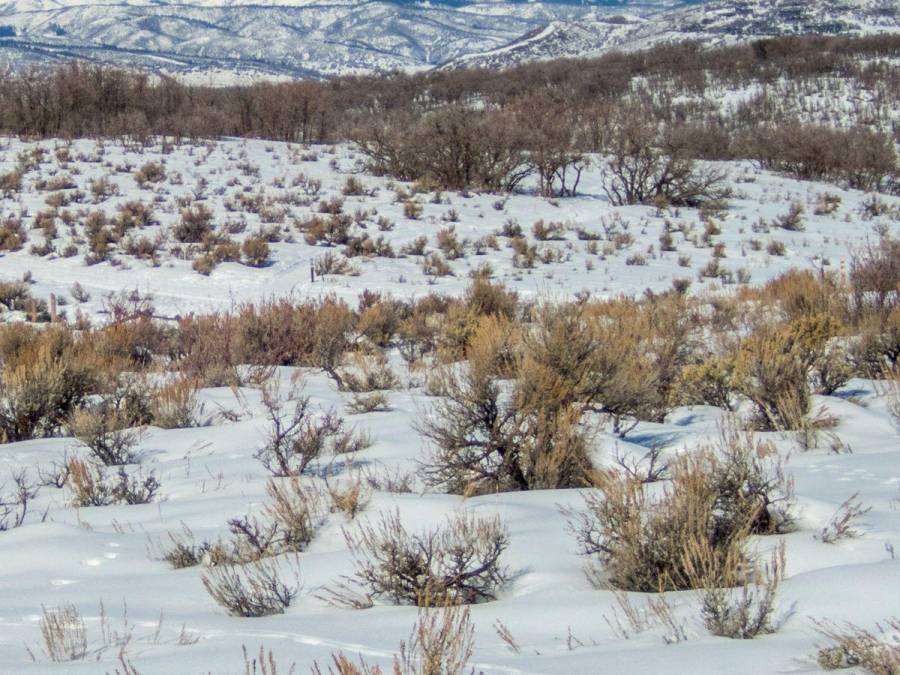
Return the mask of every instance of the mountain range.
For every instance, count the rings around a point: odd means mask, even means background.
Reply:
[[[600,54],[607,49],[634,49],[670,40],[694,39],[713,44],[795,33],[849,34],[900,30],[900,0],[713,0],[709,2],[594,0],[587,2],[544,0],[528,2],[450,0],[419,2],[404,0],[277,0],[263,4],[256,0],[193,0],[190,4],[160,0],[16,0],[0,4],[0,60],[13,69],[76,59],[168,73],[201,82],[220,83],[256,78],[324,77],[395,70],[418,71],[441,67],[503,67],[534,59]]]

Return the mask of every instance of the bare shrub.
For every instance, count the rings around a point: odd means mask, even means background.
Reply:
[[[341,484],[335,485],[328,482],[327,489],[331,511],[344,513],[348,518],[352,519],[365,509],[371,497],[372,489],[362,476],[356,475]]]
[[[138,199],[124,203],[118,207],[118,216],[114,222],[114,226],[119,236],[122,236],[128,231],[134,228],[144,228],[154,223],[153,213],[151,208]]]
[[[445,189],[485,188],[489,190],[514,189],[530,172],[524,152],[524,134],[512,116],[501,112],[484,113],[463,105],[448,105],[431,111],[417,119],[402,115],[376,121],[355,129],[353,139],[370,161],[370,169],[379,174],[390,174],[402,180],[428,179]]]
[[[176,240],[183,243],[199,243],[203,241],[205,237],[212,233],[212,213],[204,204],[200,204],[193,208],[189,208],[182,211],[180,220],[175,226],[173,230],[173,234]]]
[[[349,365],[340,367],[337,371],[341,382],[340,386],[342,390],[355,393],[364,393],[376,391],[389,390],[396,388],[398,382],[383,351],[376,350],[371,352],[356,352],[352,354]]]
[[[11,217],[0,223],[0,251],[16,251],[21,249],[25,244],[28,238],[24,227],[18,219]],[[0,182],[2,182],[2,177],[0,177]]]
[[[165,168],[161,163],[155,162],[147,162],[139,169],[134,174],[134,178],[136,182],[140,187],[144,187],[149,183],[159,183],[165,180],[166,176]]]
[[[802,426],[810,411],[810,382],[814,365],[822,356],[828,341],[838,330],[838,324],[833,318],[822,315],[814,315],[799,318],[786,325],[763,325],[741,343],[734,363],[734,380],[736,389],[754,404],[756,425],[763,430],[791,430]]]
[[[261,644],[257,655],[251,658],[245,645],[242,646],[245,668],[244,675],[279,675],[279,666],[272,651],[266,652]],[[287,672],[281,671],[283,675],[295,675],[296,671],[296,664],[292,663]]]
[[[459,373],[448,371],[439,374],[442,398],[436,401],[419,430],[433,444],[434,452],[423,467],[426,482],[457,493],[481,493],[502,490],[520,490],[579,486],[584,484],[587,471],[586,444],[580,429],[577,412],[570,408],[542,413],[542,409],[532,409],[516,400],[515,393],[504,389],[504,385],[481,364],[471,363]]]
[[[876,624],[874,631],[865,629],[851,623],[836,624],[830,621],[814,621],[817,631],[830,641],[831,645],[818,649],[817,658],[818,665],[826,670],[834,670],[859,667],[874,675],[896,675],[900,670],[900,642],[897,637],[900,627],[900,620],[893,618],[881,624]]]
[[[453,604],[467,604],[492,600],[508,578],[508,572],[500,563],[501,555],[508,545],[508,535],[498,519],[483,519],[470,514],[458,514],[442,526],[419,533],[411,533],[403,526],[398,513],[382,516],[374,523],[361,524],[355,532],[345,529],[345,536],[353,554],[356,568],[355,582],[373,596],[385,598],[396,604],[410,603],[421,606]]]
[[[1,174],[0,175],[0,193],[7,199],[14,197],[22,188],[22,172],[15,170]]]
[[[38,487],[30,482],[25,469],[12,474],[13,488],[11,492],[5,493],[6,485],[0,485],[0,532],[19,527],[23,525],[31,502],[38,494]]]
[[[803,219],[804,209],[802,204],[798,202],[792,202],[787,213],[784,215],[776,218],[774,222],[775,226],[788,231],[802,231],[806,228]]]
[[[784,574],[784,546],[783,541],[774,552],[769,563],[744,578],[715,578],[697,581],[696,586],[707,586],[702,594],[701,607],[701,616],[707,629],[714,635],[736,639],[753,639],[759,635],[773,633],[777,629],[772,620],[778,588]],[[733,583],[742,581],[743,585],[738,589],[722,587],[723,583]]]
[[[204,405],[196,400],[200,384],[195,380],[188,377],[179,377],[154,391],[151,405],[153,424],[165,429],[187,428],[201,426],[201,418],[204,412]]]
[[[85,659],[87,652],[87,630],[83,619],[78,609],[73,605],[69,604],[50,609],[42,606],[42,616],[40,622],[40,627],[44,650],[49,658],[55,662],[63,662]]]
[[[266,239],[260,236],[255,236],[246,238],[241,247],[242,252],[247,264],[253,267],[263,267],[269,262],[270,249]]]
[[[620,591],[615,591],[615,598],[618,609],[614,608],[611,618],[604,615],[605,621],[612,629],[616,636],[622,639],[630,639],[633,635],[644,632],[657,625],[663,626],[667,633],[662,637],[668,645],[688,640],[684,623],[678,620],[671,606],[664,595],[654,596],[647,596],[643,607],[637,607],[631,601],[627,593]]]
[[[438,609],[421,608],[408,640],[401,642],[399,654],[395,655],[391,672],[395,675],[461,675],[467,672],[466,668],[474,650],[474,627],[471,622],[468,607],[450,606]],[[342,653],[332,654],[332,665],[328,667],[328,675],[384,675],[381,667],[368,665],[362,657],[354,661]],[[312,669],[313,675],[324,675],[317,662]],[[471,669],[469,673],[474,675],[475,670]]]
[[[0,365],[0,441],[13,442],[56,433],[73,411],[96,386],[101,366],[96,357],[75,343],[70,333],[54,330],[40,333],[23,334],[19,336],[19,346],[11,353],[5,354]]]
[[[900,306],[900,295],[897,290],[900,285],[900,240],[889,236],[883,236],[875,243],[870,243],[861,250],[854,251],[850,264],[849,279],[854,308],[857,315],[862,315],[868,311],[873,311],[883,316]]]
[[[676,401],[683,405],[709,405],[718,407],[728,410],[732,410],[734,389],[733,378],[733,360],[725,357],[712,356],[701,362],[685,366],[680,373],[675,384],[673,395]]]
[[[724,182],[725,176],[716,170],[699,168],[675,136],[661,133],[656,123],[640,110],[627,109],[620,112],[607,135],[605,150],[609,156],[605,168],[604,189],[611,202],[617,205],[658,202],[676,205],[697,206],[706,201],[722,199],[728,195]]]
[[[474,651],[474,626],[471,621],[469,607],[450,606],[439,609],[421,608],[407,643],[401,643],[399,656],[395,657],[394,670],[405,675],[455,675],[463,673]]]
[[[281,568],[274,559],[260,559],[241,566],[221,565],[210,568],[200,576],[205,588],[212,598],[232,616],[249,617],[257,617],[283,613],[296,596],[300,589],[299,568],[294,564],[290,571],[291,578],[287,580],[283,579]]]
[[[70,429],[75,437],[88,448],[99,461],[108,466],[115,466],[133,463],[136,457],[134,449],[140,438],[139,430],[129,428],[132,422],[131,416],[127,412],[104,401],[98,405],[79,409],[74,412],[69,422]]]
[[[206,566],[214,566],[226,564],[233,564],[241,558],[234,547],[229,547],[220,541],[212,542],[205,540],[197,543],[192,531],[186,525],[182,524],[182,532],[177,534],[167,533],[168,542],[161,551],[161,558],[166,561],[175,569],[194,567],[202,564]]]
[[[130,476],[121,466],[114,477],[109,477],[102,466],[96,466],[82,460],[70,460],[68,467],[68,476],[66,482],[72,494],[72,504],[78,507],[105,506],[112,504],[145,504],[151,502],[161,485],[152,472],[146,476]]]
[[[311,410],[309,398],[299,396],[299,390],[295,388],[287,399],[278,394],[274,387],[267,385],[263,387],[263,399],[270,425],[265,445],[255,455],[274,476],[297,476],[304,472],[310,464],[327,456],[360,449],[363,439],[344,427],[344,420],[330,411],[318,415]],[[285,407],[290,399],[294,400],[293,411],[286,417]]]
[[[353,395],[351,399],[347,402],[345,407],[350,414],[365,414],[378,411],[386,411],[391,409],[388,397],[381,390],[368,393],[358,393]]]
[[[671,480],[651,496],[641,482],[613,473],[602,474],[598,479],[599,492],[585,494],[586,511],[569,513],[570,523],[584,554],[594,557],[588,568],[589,577],[597,584],[607,583],[624,590],[651,592],[695,588],[699,582],[711,586],[710,579],[724,580],[715,586],[735,585],[737,571],[745,568],[744,544],[749,533],[760,526],[763,508],[757,495],[734,495],[728,469],[729,461],[723,466],[710,453],[703,452],[679,458],[671,465]]]
[[[312,329],[312,342],[307,364],[321,369],[334,380],[340,390],[343,385],[343,380],[338,370],[342,364],[344,357],[350,346],[350,336],[355,324],[355,317],[345,303],[331,299],[322,302],[316,308],[315,320]]]
[[[841,504],[837,511],[819,533],[818,538],[825,543],[835,543],[842,539],[859,537],[860,533],[856,528],[859,519],[871,510],[871,507],[864,507],[858,497],[859,493],[855,493]]]
[[[266,485],[266,493],[270,499],[265,509],[265,515],[275,525],[276,533],[274,550],[278,552],[298,552],[304,550],[312,540],[322,520],[323,509],[322,496],[317,490],[303,485],[295,475],[284,481],[270,480]]]

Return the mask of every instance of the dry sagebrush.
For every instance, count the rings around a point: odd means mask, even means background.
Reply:
[[[487,519],[468,514],[456,514],[444,525],[412,533],[403,525],[398,513],[381,515],[377,520],[362,523],[354,529],[344,529],[345,537],[354,557],[355,575],[350,584],[332,592],[334,599],[351,598],[357,588],[370,598],[382,598],[396,604],[412,604],[422,606],[477,603],[492,600],[510,576],[500,559],[508,544],[508,534],[498,519]]]

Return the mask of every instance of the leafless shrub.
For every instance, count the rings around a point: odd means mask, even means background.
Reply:
[[[251,617],[266,616],[283,613],[296,596],[300,589],[299,570],[295,562],[290,571],[291,579],[286,581],[278,564],[274,559],[266,558],[238,566],[222,565],[210,568],[200,576],[205,588],[212,598],[232,616]]]
[[[96,458],[107,466],[115,466],[133,463],[136,458],[134,449],[140,438],[139,431],[128,426],[133,422],[127,412],[104,401],[98,405],[76,410],[70,419],[69,426],[74,436],[89,449]]]
[[[474,650],[474,627],[471,622],[469,607],[450,606],[439,609],[421,608],[410,636],[407,642],[401,643],[399,655],[395,658],[394,667],[395,672],[405,675],[455,675],[464,673]]]
[[[212,233],[212,213],[204,204],[200,204],[193,208],[189,208],[182,211],[180,220],[173,229],[173,235],[177,241],[184,243],[199,243],[203,241],[205,237]]]
[[[900,280],[900,239],[882,235],[876,243],[870,243],[860,250],[853,253],[850,264],[849,279],[854,308],[858,316],[872,310],[881,315],[887,315],[891,310],[900,306],[900,295],[897,291]]]
[[[229,528],[236,538],[235,548],[242,560],[255,560],[288,552],[303,551],[312,540],[321,522],[323,513],[322,496],[317,490],[302,484],[295,475],[284,481],[269,480],[266,490],[269,500],[265,508],[266,521],[262,524],[256,518],[246,517],[229,520]]]
[[[434,452],[423,467],[426,481],[456,493],[468,493],[584,486],[590,466],[586,453],[587,444],[585,432],[581,427],[579,400],[562,377],[549,373],[570,355],[571,339],[562,355],[526,345],[527,360],[521,365],[510,365],[502,324],[486,320],[475,333],[469,345],[469,362],[462,367],[435,372],[432,381],[442,395],[422,423],[419,431],[433,444]],[[541,361],[544,354],[558,360],[549,364]],[[505,360],[507,374],[498,372]],[[511,387],[508,377],[512,374],[517,377]]]
[[[345,529],[345,536],[354,556],[356,568],[356,583],[374,597],[383,597],[397,604],[408,603],[424,606],[463,604],[493,600],[509,576],[499,558],[508,545],[508,537],[499,519],[483,519],[467,514],[456,515],[445,525],[418,533],[411,533],[403,526],[398,513],[381,516],[377,522],[360,524],[355,532]]]
[[[51,609],[42,606],[42,617],[40,621],[40,628],[45,652],[52,661],[59,662],[83,660],[87,653],[87,633],[84,621],[75,605],[68,604]]]
[[[730,472],[706,452],[680,458],[671,467],[671,480],[651,497],[644,485],[635,480],[611,473],[601,475],[598,482],[599,492],[585,494],[586,511],[567,514],[583,553],[595,558],[588,568],[589,579],[600,585],[609,584],[619,589],[646,592],[695,588],[701,578],[731,579],[733,585],[746,560],[744,545],[750,532],[759,527],[763,509],[757,495],[733,494],[723,491],[731,487]]]
[[[17,218],[9,217],[0,224],[0,251],[16,251],[21,249],[25,244],[28,238],[24,227]],[[0,176],[0,185],[2,185],[2,176]]]
[[[187,428],[201,426],[201,421],[204,411],[204,405],[196,400],[200,384],[195,380],[188,377],[180,377],[165,384],[153,392],[152,405],[152,412],[153,424],[165,429]]]
[[[755,421],[759,429],[785,431],[799,428],[808,420],[810,405],[810,382],[817,362],[825,351],[829,340],[839,328],[834,318],[818,314],[798,318],[785,325],[763,325],[742,342],[734,361],[733,381],[736,390],[750,399],[756,409]]]
[[[0,364],[0,441],[13,442],[43,436],[57,432],[73,411],[95,388],[102,364],[75,344],[71,334],[54,330],[24,337],[16,353],[8,355]]]
[[[236,563],[240,556],[233,546],[229,548],[223,542],[210,542],[206,540],[196,543],[192,530],[182,523],[182,532],[178,534],[167,533],[169,542],[162,551],[161,557],[176,569],[192,567],[199,565],[212,566]]]
[[[246,646],[242,645],[243,654],[245,665],[245,675],[279,675],[279,667],[272,651],[266,652],[261,644],[258,654],[252,658],[249,655]],[[296,664],[292,663],[286,672],[281,670],[282,675],[294,675],[296,672]]]
[[[637,634],[645,632],[655,626],[662,626],[666,631],[662,639],[668,644],[686,641],[688,638],[684,623],[678,620],[671,606],[664,595],[648,596],[643,607],[637,607],[631,601],[628,594],[621,591],[615,591],[615,598],[618,609],[613,608],[612,617],[603,616],[605,620],[617,637],[626,640]]]
[[[344,391],[359,393],[364,393],[383,390],[390,390],[396,388],[398,382],[384,353],[379,350],[369,352],[356,352],[351,356],[350,363],[337,369],[340,380],[340,388]]]
[[[105,506],[112,504],[145,504],[151,502],[161,486],[152,472],[145,477],[129,475],[122,466],[113,477],[109,477],[102,465],[95,465],[79,460],[73,460],[69,462],[67,484],[72,494],[72,504],[78,507]]]
[[[364,414],[373,412],[390,410],[389,399],[382,391],[375,391],[374,392],[354,394],[352,398],[347,402],[346,407],[347,411],[351,414]]]
[[[620,470],[631,479],[644,483],[650,483],[658,481],[664,478],[668,472],[668,465],[663,456],[662,448],[652,448],[639,458],[632,458],[621,452],[617,447],[615,453],[615,461]]]
[[[274,387],[265,384],[263,388],[263,399],[270,425],[265,445],[255,455],[274,476],[297,476],[304,472],[310,464],[327,456],[359,450],[365,439],[344,428],[344,420],[330,411],[317,415],[311,410],[309,398],[299,395],[299,389],[294,388],[287,400],[278,394]],[[294,400],[293,410],[288,417],[284,415],[289,398]]]
[[[331,511],[344,513],[348,518],[353,519],[366,507],[371,497],[372,488],[367,483],[361,475],[354,475],[341,484],[333,484],[328,481],[327,488]]]
[[[859,537],[860,533],[856,528],[859,519],[871,510],[871,507],[864,507],[858,497],[859,493],[855,493],[844,501],[829,521],[818,534],[818,538],[825,543],[835,543],[842,539]]]
[[[421,267],[423,275],[436,277],[453,276],[453,269],[439,253],[434,252],[427,255],[423,258]]]
[[[468,608],[450,605],[442,608],[421,608],[408,640],[400,644],[399,654],[395,655],[391,672],[395,675],[474,675],[475,669],[466,670],[474,649],[474,627],[471,622]],[[386,675],[380,667],[368,665],[361,656],[357,663],[342,653],[332,654],[332,665],[328,667],[328,675]],[[312,675],[324,675],[317,662],[312,669]]]
[[[792,202],[787,213],[775,219],[774,224],[775,226],[788,231],[803,231],[805,228],[802,218],[804,211],[802,204],[798,202]]]
[[[134,174],[134,179],[140,187],[144,187],[149,183],[158,183],[164,181],[166,177],[165,167],[160,163],[156,162],[147,162],[139,169]]]
[[[729,194],[724,182],[725,176],[716,170],[699,168],[675,138],[661,133],[656,123],[648,118],[644,111],[631,109],[620,112],[607,137],[605,150],[609,156],[605,169],[604,189],[612,202],[616,205],[657,202],[676,205],[697,206],[706,201],[723,199]]]
[[[270,253],[270,249],[266,239],[260,236],[254,236],[246,238],[241,247],[242,252],[247,264],[253,267],[264,267],[268,262]]]
[[[12,474],[13,488],[9,493],[5,493],[6,485],[0,485],[0,532],[22,526],[28,512],[29,504],[38,495],[38,487],[30,482],[24,469]]]
[[[881,624],[877,624],[874,631],[868,630],[848,622],[840,625],[830,621],[814,621],[817,631],[830,641],[831,645],[818,649],[817,658],[818,665],[826,670],[834,670],[859,667],[873,675],[896,675],[900,670],[900,642],[896,636],[900,631],[900,620],[893,618]]]
[[[404,471],[398,467],[391,469],[385,467],[383,470],[379,471],[374,467],[370,466],[365,466],[362,471],[365,484],[372,489],[397,494],[406,494],[414,492],[415,481],[415,477],[412,472]]]
[[[503,623],[500,619],[497,619],[493,625],[496,635],[509,647],[512,652],[517,654],[521,652],[521,647],[516,640],[508,626]]]
[[[773,622],[773,615],[778,588],[784,574],[784,545],[782,541],[773,554],[770,562],[744,580],[740,589],[723,588],[721,584],[734,583],[740,579],[714,578],[698,581],[695,586],[706,587],[702,594],[701,615],[707,629],[714,635],[736,639],[752,639],[760,635],[775,632],[776,628]]]
[[[319,277],[330,275],[353,275],[357,270],[343,254],[327,251],[315,258],[314,268],[315,274]]]

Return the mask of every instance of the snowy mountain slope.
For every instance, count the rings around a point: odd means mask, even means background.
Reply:
[[[22,3],[0,6],[0,22],[7,36],[0,43],[5,60],[11,63],[62,60],[74,58],[161,69],[165,65],[152,63],[158,57],[174,60],[169,66],[175,70],[204,69],[214,65],[237,70],[256,69],[264,72],[297,75],[323,75],[396,69],[417,69],[430,66],[473,52],[498,47],[548,22],[575,18],[586,10],[577,6],[544,4],[508,5],[499,13],[494,5],[471,5],[465,8],[406,6],[385,2],[325,3],[303,6],[217,6],[108,4],[100,3],[60,6],[45,3],[25,11]]]
[[[210,72],[254,73],[261,76],[323,76],[393,70],[420,70],[440,66],[501,67],[532,59],[598,54],[609,48],[635,48],[669,40],[694,39],[717,43],[770,35],[811,32],[833,34],[898,29],[898,0],[825,0],[814,4],[792,0],[720,0],[701,4],[671,0],[627,3],[601,1],[592,3],[540,2],[427,2],[347,0],[285,0],[255,5],[253,0],[197,0],[188,4],[132,0],[87,0],[70,3],[59,0],[16,0],[0,4],[0,61],[15,67],[77,59],[183,74]]]
[[[654,13],[648,16],[612,15],[607,12],[592,12],[574,21],[558,21],[495,50],[464,56],[444,67],[480,67],[499,68],[537,59],[579,56],[594,56],[612,49],[636,49],[671,41],[697,40],[706,45],[717,45],[768,37],[795,34],[847,35],[900,30],[900,3],[895,0],[824,0],[813,2],[798,0],[717,0],[697,6],[684,6]]]

